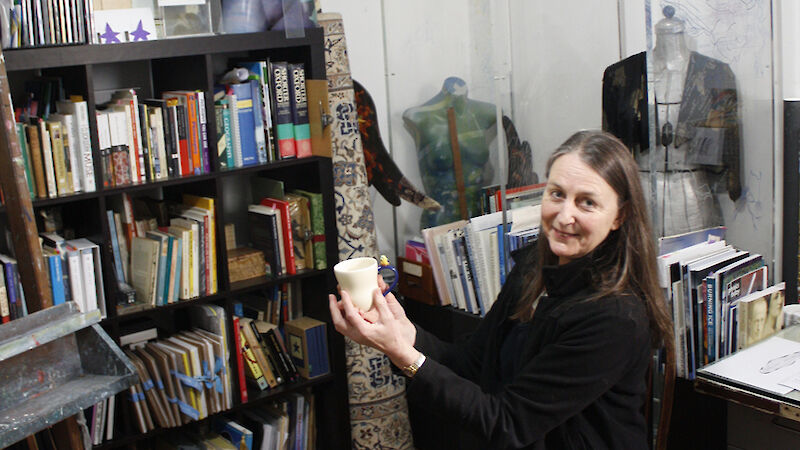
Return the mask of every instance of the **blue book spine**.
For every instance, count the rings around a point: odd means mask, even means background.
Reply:
[[[14,264],[4,260],[3,265],[6,280],[7,292],[9,304],[11,321],[12,320],[22,317],[19,302],[19,298],[17,282],[15,275],[15,271]]]
[[[706,336],[707,342],[707,363],[713,362],[716,358],[716,354],[715,335],[716,331],[715,322],[715,293],[716,289],[715,284],[716,279],[712,274],[706,277],[706,322],[707,332]]]
[[[504,285],[506,273],[505,268],[505,253],[504,249],[505,243],[503,227],[502,223],[497,226],[498,253],[499,275],[500,282],[500,286]]]
[[[163,298],[164,304],[168,303],[169,296],[169,292],[173,287],[172,279],[170,278],[171,270],[171,265],[173,249],[173,245],[174,237],[170,235],[165,241],[162,241],[162,245],[167,245],[167,251],[164,268],[164,275]]]
[[[113,210],[107,210],[107,217],[110,235],[111,235],[112,251],[114,257],[115,271],[118,282],[126,282],[124,275],[118,237],[116,231],[117,229]]]
[[[51,289],[53,297],[53,306],[66,302],[63,278],[63,270],[60,255],[56,254],[46,256],[48,263],[49,271],[50,275]]]
[[[175,272],[175,276],[173,282],[174,296],[176,303],[180,298],[180,281],[182,277],[182,262],[182,244],[183,246],[182,238],[174,237],[177,242],[177,246],[176,250],[177,252]]]
[[[252,96],[252,91],[249,83],[230,85],[237,100],[236,102],[237,106],[242,158],[242,165],[246,166],[258,164],[258,150],[255,137],[255,131],[254,100]]]
[[[156,305],[165,305],[164,289],[166,266],[167,266],[165,249],[163,248],[166,244],[167,240],[163,240],[159,237],[153,236],[147,233],[146,237],[159,242],[159,252],[158,269],[156,287]]]

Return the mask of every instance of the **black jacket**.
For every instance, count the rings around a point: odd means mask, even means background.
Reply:
[[[514,256],[516,263],[494,305],[474,334],[457,344],[446,344],[418,327],[416,345],[428,358],[407,387],[408,402],[415,407],[426,407],[445,422],[457,422],[463,432],[451,438],[452,448],[602,449],[607,448],[632,449],[647,448],[647,430],[642,410],[646,392],[646,374],[650,353],[650,332],[645,307],[641,299],[631,295],[613,296],[590,301],[584,301],[592,292],[589,256],[560,267],[544,267],[547,295],[541,298],[520,355],[520,369],[508,384],[500,383],[498,358],[504,337],[514,324],[510,318],[521,295],[525,271],[532,269],[533,246]]]

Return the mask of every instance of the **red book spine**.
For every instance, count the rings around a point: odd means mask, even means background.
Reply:
[[[233,319],[233,332],[235,347],[236,360],[239,384],[241,403],[248,403],[248,396],[245,377],[244,366],[244,362],[241,347],[239,327],[239,318],[234,316]]]
[[[287,273],[290,275],[296,274],[295,258],[293,244],[293,240],[291,223],[291,219],[288,202],[282,200],[278,200],[270,198],[264,198],[261,202],[262,205],[270,207],[279,211],[281,215],[281,223],[283,236],[285,257],[287,268]]]

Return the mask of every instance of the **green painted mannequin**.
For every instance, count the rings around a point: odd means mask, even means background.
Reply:
[[[455,221],[461,219],[448,123],[448,108],[454,108],[469,218],[480,213],[480,190],[491,178],[491,165],[487,164],[489,157],[489,146],[496,134],[496,113],[494,104],[468,99],[466,82],[456,77],[450,77],[445,80],[441,91],[422,105],[410,108],[403,113],[403,121],[416,142],[419,168],[426,193],[442,205],[441,211],[423,211],[420,227],[425,228]]]

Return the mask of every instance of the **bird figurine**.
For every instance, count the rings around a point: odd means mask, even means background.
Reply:
[[[532,185],[538,183],[538,175],[533,171],[532,152],[530,145],[527,141],[521,141],[514,125],[510,118],[504,115],[502,119],[508,150],[508,177],[507,188],[511,188]]]
[[[405,177],[392,159],[382,141],[379,131],[377,117],[374,103],[371,97],[361,84],[353,79],[357,110],[359,130],[361,135],[368,181],[369,185],[375,186],[376,190],[392,205],[399,206],[402,199],[427,210],[438,210],[442,207],[437,201],[425,194],[416,187]]]

